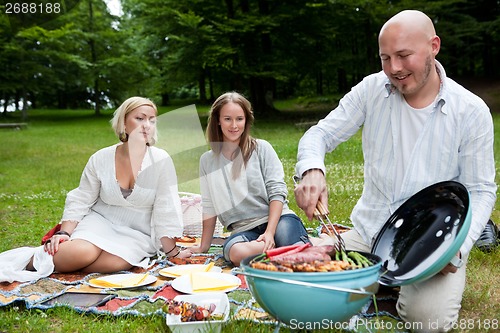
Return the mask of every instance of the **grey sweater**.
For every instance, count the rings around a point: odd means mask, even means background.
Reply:
[[[233,179],[232,172],[232,166],[233,162],[227,159],[221,154],[217,155],[211,150],[203,154],[200,159],[200,186],[202,198],[203,213],[205,217],[216,216],[229,231],[238,232],[251,229],[267,221],[269,210],[269,203],[274,200],[278,200],[284,203],[282,214],[295,214],[288,208],[287,201],[288,188],[284,180],[284,172],[282,164],[272,146],[265,140],[257,139],[257,147],[237,179]]]

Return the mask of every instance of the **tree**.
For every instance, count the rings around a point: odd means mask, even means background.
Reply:
[[[78,3],[67,12],[39,25],[11,26],[2,15],[0,36],[4,46],[0,51],[0,58],[2,65],[0,91],[5,98],[4,109],[14,95],[39,107],[73,108],[93,106],[98,116],[101,107],[115,105],[130,95],[143,91],[141,87],[150,74],[150,67],[141,57],[140,52],[132,46],[133,39],[129,38],[132,31],[119,28],[119,19],[109,14],[103,0],[86,0]]]
[[[3,107],[12,102],[27,107],[26,100],[38,106],[79,107],[93,105],[98,115],[100,107],[116,105],[132,94],[145,95],[168,103],[171,96],[196,97],[200,102],[211,101],[222,92],[236,90],[251,98],[257,117],[277,115],[273,99],[293,96],[326,95],[346,92],[366,75],[380,70],[377,39],[380,28],[387,19],[402,9],[411,8],[422,10],[431,17],[443,42],[439,58],[452,76],[482,76],[499,77],[500,71],[494,63],[500,55],[500,3],[495,0],[437,0],[433,1],[417,0],[334,0],[223,0],[122,0],[124,15],[116,18],[109,13],[103,0],[65,1],[64,14],[41,18],[30,16],[0,16],[0,80],[0,95],[4,101]]]

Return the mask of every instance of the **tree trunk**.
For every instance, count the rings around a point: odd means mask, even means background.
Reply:
[[[324,91],[323,90],[323,74],[321,68],[316,71],[316,94],[319,95],[323,95]]]
[[[18,111],[20,110],[20,94],[19,90],[16,90],[14,99],[16,100],[14,100],[15,106],[15,110]]]
[[[345,69],[341,68],[338,68],[337,72],[338,82],[338,91],[342,93],[344,93],[348,91],[347,75]]]
[[[95,114],[96,116],[100,116],[101,113],[100,112],[101,108],[100,103],[100,95],[99,90],[100,92],[99,80],[97,77],[94,82],[94,96],[95,110]]]
[[[22,109],[22,119],[23,121],[27,121],[28,117],[27,110],[27,98],[25,90],[23,88],[22,93],[22,102],[23,100]]]
[[[5,116],[7,115],[7,110],[9,103],[10,99],[10,95],[8,94],[4,91],[3,94],[4,103],[3,107],[3,111],[2,115]]]
[[[214,101],[215,100],[214,89],[214,84],[211,71],[209,69],[208,71],[208,75],[209,87],[210,97],[210,101]]]
[[[168,93],[164,93],[161,95],[162,99],[161,105],[164,106],[165,106],[169,105],[170,101],[169,95]]]
[[[278,110],[273,106],[273,102],[275,87],[275,79],[271,77],[254,77],[256,76],[250,78],[250,92],[255,116],[259,118],[268,118],[276,116],[278,114]],[[271,37],[269,31],[260,31],[260,48],[262,51],[262,60],[265,64],[262,69],[265,72],[272,72],[273,69],[265,59],[272,59],[273,47]],[[259,12],[263,17],[269,15],[269,3],[265,0],[259,0],[258,3]],[[249,3],[243,1],[241,5]]]
[[[483,33],[483,42],[484,40],[482,56],[483,54],[483,73],[480,74],[490,78],[495,76],[496,72],[497,72],[495,64],[496,62],[493,57],[492,54],[491,46],[494,42],[492,40],[491,35],[487,34],[488,33]]]
[[[273,95],[272,82],[270,82],[270,79],[253,77],[254,78],[250,78],[250,98],[254,112],[255,118],[270,118],[278,115],[279,111],[273,106]]]
[[[206,88],[206,84],[205,71],[203,68],[200,72],[199,79],[198,77],[199,93],[199,98],[201,103],[205,104],[207,101]]]
[[[96,68],[97,62],[97,56],[94,39],[91,37],[88,43],[89,43],[91,55],[91,62],[94,66],[94,83],[93,100],[95,104],[94,111],[95,109],[95,115],[98,116],[100,115],[100,97],[99,76],[98,71],[100,71]],[[92,0],[88,0],[89,8],[89,32],[93,32],[94,29],[93,14]]]

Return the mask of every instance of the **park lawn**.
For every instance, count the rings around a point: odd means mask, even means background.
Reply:
[[[77,110],[34,110],[29,112],[28,128],[23,130],[0,129],[0,252],[23,245],[39,245],[41,235],[61,219],[66,192],[77,187],[82,170],[90,155],[97,150],[117,142],[109,124],[112,111],[106,111],[99,117],[95,117],[91,111]],[[44,312],[37,310],[26,310],[22,306],[15,305],[0,308],[0,332],[90,332],[165,332],[167,328],[162,317],[122,317],[82,315],[68,309],[58,308]],[[496,286],[500,285],[500,250],[487,254],[475,250],[470,254],[468,280],[462,304],[461,327],[457,332],[463,331],[486,332],[487,325],[500,317],[500,294]],[[363,176],[361,138],[358,133],[354,138],[338,147],[335,153],[327,155],[328,181],[330,192],[329,200],[330,218],[335,222],[349,225],[349,215],[362,190]],[[317,120],[319,116],[315,115],[286,116],[279,120],[256,121],[252,132],[255,137],[268,140],[275,148],[283,163],[290,194],[290,205],[305,221],[306,226],[316,227],[318,223],[308,221],[297,207],[293,198],[293,184],[292,177],[296,160],[297,144],[308,124]],[[238,321],[227,325],[224,331],[243,332],[270,332],[270,326]],[[180,191],[197,192],[196,180],[179,184]],[[495,133],[500,134],[500,116],[494,115]],[[198,109],[202,123],[206,123],[206,106]],[[500,222],[500,214],[496,205],[492,217],[494,221]],[[497,140],[495,144],[495,155],[500,157],[500,145]],[[184,165],[175,165],[180,169],[186,169]],[[188,166],[197,165],[196,161]],[[10,115],[13,119],[19,115]]]

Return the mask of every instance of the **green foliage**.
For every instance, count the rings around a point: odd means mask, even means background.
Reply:
[[[221,92],[238,89],[252,100],[257,115],[278,111],[272,104],[274,99],[313,95],[328,95],[346,92],[366,75],[379,70],[377,34],[384,21],[402,9],[420,9],[431,17],[442,40],[442,48],[438,57],[444,64],[450,76],[481,76],[498,77],[500,73],[495,63],[499,55],[500,4],[490,0],[472,1],[462,0],[416,1],[358,0],[224,1],[122,0],[124,16],[116,17],[109,14],[103,0],[64,1],[64,10],[58,15],[49,17],[28,15],[7,16],[3,11],[0,15],[0,62],[3,66],[0,76],[0,100],[0,105],[25,100],[30,101],[33,107],[53,107],[66,108],[79,107],[117,105],[121,100],[132,95],[144,95],[164,103],[181,96],[194,97],[203,103],[215,99]]]
[[[140,59],[141,54],[129,44],[131,31],[113,28],[118,24],[117,19],[108,13],[105,3],[101,0],[85,0],[76,4],[72,10],[60,15],[48,22],[38,25],[8,29],[7,21],[0,20],[0,35],[4,46],[0,51],[0,59],[6,67],[0,74],[0,90],[4,99],[10,102],[14,99],[29,100],[34,107],[48,107],[71,108],[92,106],[98,108],[111,102],[115,103],[138,92],[148,93],[140,89],[149,72],[149,65]]]

